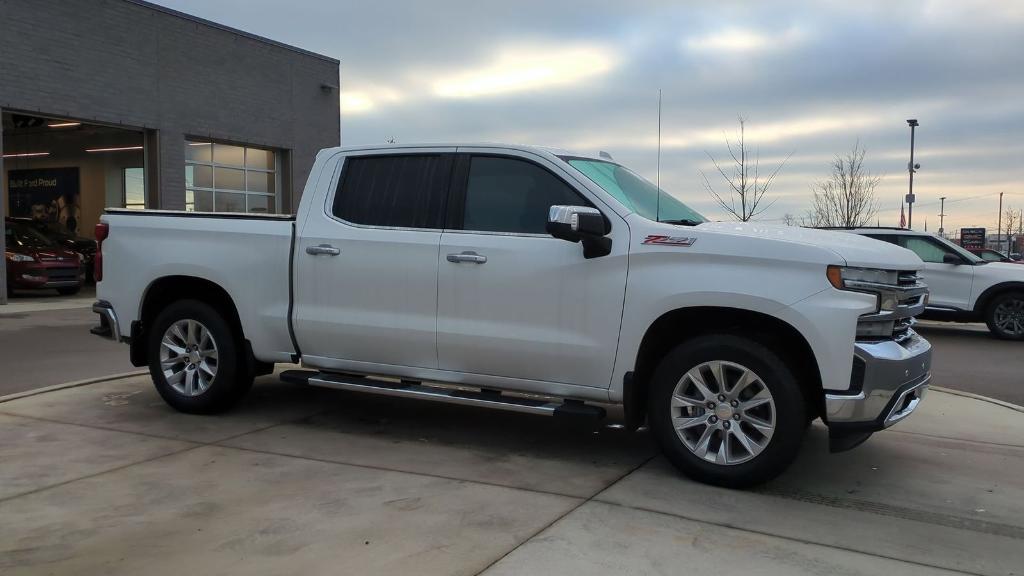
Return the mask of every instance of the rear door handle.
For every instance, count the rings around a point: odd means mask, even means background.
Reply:
[[[487,257],[472,251],[463,251],[465,252],[447,254],[446,258],[448,262],[457,263],[467,262],[470,263],[482,264],[487,262]]]
[[[314,255],[325,255],[336,256],[341,254],[341,250],[327,244],[323,244],[315,246],[307,246],[305,250],[307,254]]]

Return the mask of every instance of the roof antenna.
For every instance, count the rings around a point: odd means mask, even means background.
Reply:
[[[657,138],[657,158],[656,181],[657,192],[656,203],[656,221],[660,221],[660,198],[661,194],[660,183],[660,170],[661,148],[661,127],[662,105],[662,91],[659,87],[658,94],[658,115]]]

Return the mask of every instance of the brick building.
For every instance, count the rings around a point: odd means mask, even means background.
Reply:
[[[3,186],[0,214],[55,220],[87,237],[105,206],[211,211],[292,212],[318,149],[339,145],[339,61],[139,0],[0,0],[0,170]]]

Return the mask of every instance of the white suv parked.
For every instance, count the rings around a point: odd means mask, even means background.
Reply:
[[[926,264],[921,275],[931,290],[929,304],[923,317],[932,319],[965,322],[984,321],[993,334],[1003,339],[1024,340],[1024,266],[1013,263],[987,261],[946,239],[927,232],[893,228],[857,228],[848,231],[901,246],[915,252]]]

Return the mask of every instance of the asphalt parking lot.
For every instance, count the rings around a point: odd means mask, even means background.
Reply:
[[[357,395],[281,383],[273,376],[261,378],[240,408],[224,416],[207,417],[178,414],[164,405],[146,377],[125,378],[0,402],[0,574],[337,574],[677,574],[681,573],[822,574],[1021,574],[1024,557],[1024,414],[1005,407],[939,392],[930,393],[918,414],[849,453],[827,455],[825,429],[813,426],[797,464],[773,483],[746,493],[714,488],[684,480],[655,453],[646,434],[568,425],[540,417]]]

